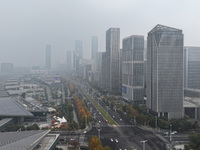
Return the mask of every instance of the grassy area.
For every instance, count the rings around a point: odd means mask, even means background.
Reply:
[[[98,106],[98,103],[88,94],[87,93],[83,88],[81,88],[87,96],[96,107],[102,115],[108,122],[108,123],[112,125],[116,125],[116,123],[109,114],[108,116],[107,113],[99,104]]]

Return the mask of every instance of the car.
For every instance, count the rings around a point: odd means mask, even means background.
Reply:
[[[177,131],[174,131],[170,133],[172,134],[172,135],[177,133]]]
[[[119,140],[115,139],[115,142],[118,143],[118,141]]]
[[[88,132],[86,131],[83,132],[84,134]]]
[[[122,121],[122,119],[120,117],[120,121]]]
[[[113,140],[114,139],[110,138],[110,141],[113,142]]]
[[[165,137],[166,135],[170,135],[169,134],[168,132],[164,132]]]

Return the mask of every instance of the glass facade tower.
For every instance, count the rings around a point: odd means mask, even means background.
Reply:
[[[151,30],[148,34],[147,41],[147,73],[146,77],[147,95],[147,107],[149,111],[156,112],[158,116],[165,116],[170,119],[173,118],[183,118],[183,37],[182,30],[177,29],[161,25],[157,25],[156,27]]]

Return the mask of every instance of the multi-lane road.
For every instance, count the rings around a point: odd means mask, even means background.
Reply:
[[[85,134],[85,142],[88,142],[92,135],[93,136],[100,136],[103,146],[104,146],[108,145],[112,150],[116,150],[120,149],[124,150],[126,149],[131,150],[136,149],[138,150],[143,149],[143,145],[142,141],[146,140],[145,147],[149,150],[156,150],[154,149],[165,150],[166,148],[166,143],[153,132],[148,130],[145,130],[140,127],[136,125],[133,125],[126,121],[122,119],[118,113],[113,111],[114,110],[107,109],[107,107],[102,101],[98,100],[98,96],[92,96],[94,100],[96,100],[107,113],[113,118],[117,125],[113,125],[108,124],[104,118],[99,112],[87,96],[88,92],[87,94],[79,88],[79,91],[85,99],[86,102],[90,110],[91,110],[96,123],[96,125],[92,127],[92,129]],[[78,84],[77,87],[81,87],[84,88],[87,86]]]

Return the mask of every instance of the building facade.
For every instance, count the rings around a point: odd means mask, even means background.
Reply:
[[[126,100],[136,105],[144,103],[144,62],[143,58],[144,54],[144,36],[136,35],[134,35],[123,39],[123,43],[122,62],[122,97]]]
[[[107,65],[108,65],[106,61],[106,52],[102,52],[102,57],[101,72],[101,76],[100,74],[101,80],[101,88],[105,90],[107,89],[106,86],[108,85],[106,84],[107,78]]]
[[[159,116],[164,116],[169,119],[174,118],[182,118],[183,116],[183,57],[183,37],[182,30],[177,29],[161,25],[157,25],[156,27],[151,30],[148,34],[147,41],[147,77],[146,81],[147,91],[147,106],[148,110],[154,112]]]
[[[91,51],[91,59],[95,59],[96,54],[98,51],[98,37],[96,36],[92,36],[92,40]]]
[[[200,47],[184,47],[184,87],[187,88],[200,89]]]
[[[67,57],[66,55],[67,61],[66,59],[67,68],[70,72],[72,68],[72,52],[71,51],[67,51]]]
[[[1,63],[1,75],[8,76],[13,75],[14,71],[14,67],[13,63]]]
[[[51,68],[51,45],[46,45],[46,69],[50,70]]]
[[[119,92],[119,71],[120,73],[119,64],[119,59],[120,41],[120,29],[118,28],[110,28],[110,29],[106,31],[106,61],[107,65],[106,66],[107,70],[106,71],[107,75],[106,76],[107,78],[106,82],[107,86],[106,86],[109,91],[114,92]]]
[[[83,59],[83,48],[82,41],[76,40],[75,43],[75,49],[77,56],[79,59]]]

